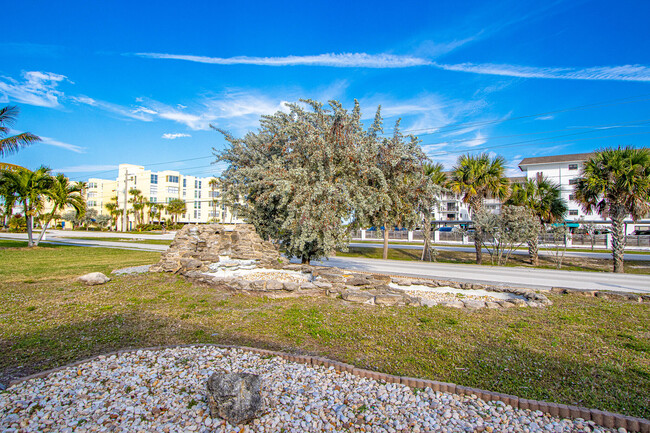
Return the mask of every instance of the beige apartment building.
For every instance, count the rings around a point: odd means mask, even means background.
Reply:
[[[219,187],[214,177],[200,177],[183,175],[177,171],[170,170],[156,171],[148,170],[143,166],[128,164],[119,164],[118,175],[115,180],[89,178],[86,194],[87,205],[89,209],[94,209],[100,214],[109,215],[105,205],[117,197],[118,208],[123,209],[126,200],[128,210],[132,210],[133,206],[129,201],[132,196],[127,192],[134,188],[140,190],[142,195],[151,203],[161,203],[166,204],[175,199],[180,199],[186,202],[187,212],[178,217],[179,223],[205,223],[215,221],[226,223],[244,223],[241,218],[221,201],[222,192]],[[128,217],[129,228],[133,228],[133,217]],[[163,218],[170,218],[171,214],[163,210]],[[121,216],[118,220],[118,227],[122,226]]]

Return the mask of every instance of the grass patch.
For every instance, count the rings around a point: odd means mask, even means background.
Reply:
[[[124,267],[155,263],[160,257],[160,252],[137,251],[102,248],[94,248],[60,245],[42,244],[38,247],[26,248],[24,242],[18,245],[13,241],[0,240],[0,280],[7,282],[21,281],[27,284],[32,284],[39,280],[68,278],[91,272],[102,272],[108,275],[113,269]]]
[[[565,257],[563,261],[562,270],[597,272],[612,272],[612,261],[608,259],[595,259],[583,257]],[[474,252],[468,252],[449,250],[438,250],[436,261],[442,263],[476,264]],[[527,256],[512,255],[506,266],[511,267],[521,267],[547,269],[556,269],[555,264],[550,256],[539,255],[540,266],[535,267],[530,264]],[[382,259],[384,249],[371,247],[349,247],[347,252],[336,251],[336,257],[356,257]],[[421,249],[389,248],[388,253],[388,259],[396,260],[419,261],[422,253]],[[632,261],[626,261],[624,265],[626,273],[641,274],[650,274],[650,262]],[[492,266],[489,254],[483,253],[483,266]]]
[[[94,265],[98,248],[62,247],[0,251],[4,254],[25,253],[21,267],[37,266],[42,260],[50,264],[59,257],[64,269],[56,276],[38,275],[33,283],[24,283],[25,276],[8,281],[4,276],[19,272],[12,256],[0,256],[0,338],[0,380],[21,376],[113,350],[170,344],[209,343],[236,344],[325,356],[359,366],[398,375],[422,377],[536,399],[595,408],[650,418],[650,356],[650,305],[571,295],[550,295],[553,307],[468,311],[439,307],[417,307],[385,308],[352,304],[329,298],[293,298],[277,299],[229,294],[210,287],[196,286],[178,277],[166,274],[121,276],[104,285],[87,287],[71,282],[71,277]],[[105,259],[104,268],[127,266],[144,259],[139,251],[121,251],[124,255]]]

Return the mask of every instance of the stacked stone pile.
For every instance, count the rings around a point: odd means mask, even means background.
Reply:
[[[229,226],[218,224],[209,224],[205,225],[187,225],[177,233],[169,249],[162,253],[159,263],[151,267],[151,272],[170,272],[182,274],[193,271],[208,271],[210,265],[219,262],[221,256],[227,256],[229,260],[246,260],[266,268],[277,268],[281,267],[280,255],[277,249],[272,243],[262,240],[256,232],[254,226],[249,224],[240,224],[233,226]]]

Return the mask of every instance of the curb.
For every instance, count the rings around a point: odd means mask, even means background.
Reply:
[[[630,432],[650,433],[650,420],[594,409],[520,398],[516,396],[482,390],[439,381],[392,375],[359,368],[352,365],[322,357],[306,355],[299,355],[244,346],[213,344],[187,344],[149,347],[114,351],[77,361],[63,366],[37,373],[18,379],[9,382],[9,387],[27,381],[44,377],[64,369],[80,365],[97,359],[101,356],[109,356],[135,352],[142,350],[153,351],[177,348],[183,348],[209,346],[227,349],[237,349],[251,352],[264,356],[276,356],[291,362],[295,362],[315,366],[331,367],[340,372],[346,372],[362,378],[366,378],[389,383],[400,384],[415,388],[430,388],[434,391],[445,392],[460,395],[474,395],[485,401],[500,401],[515,408],[534,411],[538,410],[560,418],[580,418],[608,428],[623,428]]]

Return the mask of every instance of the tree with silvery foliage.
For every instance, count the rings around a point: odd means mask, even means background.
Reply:
[[[368,132],[370,151],[375,156],[375,161],[371,168],[372,176],[368,178],[371,194],[366,219],[370,225],[377,227],[384,226],[383,243],[383,258],[387,260],[388,252],[388,232],[392,227],[413,228],[422,222],[421,211],[425,206],[425,197],[433,197],[429,190],[431,186],[431,179],[425,175],[423,167],[428,159],[422,151],[417,138],[413,136],[404,137],[400,130],[400,120],[397,121],[391,138],[379,137],[383,131],[380,106],[376,113],[374,121]]]
[[[313,259],[326,256],[348,244],[351,223],[366,207],[368,190],[366,181],[372,156],[367,151],[368,141],[360,122],[361,113],[358,101],[351,112],[343,108],[339,102],[330,100],[328,108],[314,100],[303,100],[298,103],[287,104],[288,111],[261,117],[261,127],[257,133],[249,133],[243,138],[237,138],[220,129],[231,146],[216,155],[230,166],[220,176],[226,203],[237,211],[243,218],[252,223],[263,238],[278,240],[288,256],[301,258],[304,264]]]

